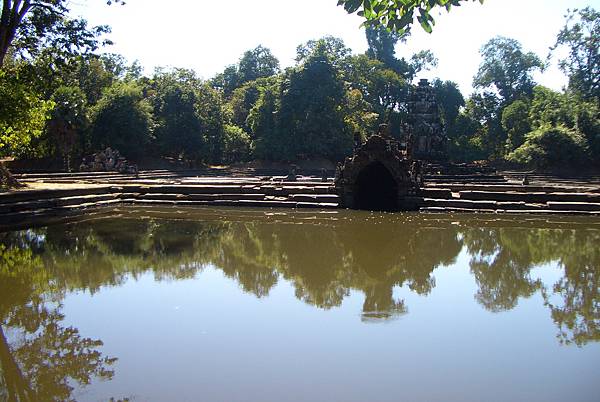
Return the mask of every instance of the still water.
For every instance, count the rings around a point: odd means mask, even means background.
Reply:
[[[600,401],[600,219],[454,215],[380,214],[361,212],[288,212],[199,209],[185,210],[124,208],[37,228],[0,233],[0,401],[105,401],[109,400],[156,401]]]

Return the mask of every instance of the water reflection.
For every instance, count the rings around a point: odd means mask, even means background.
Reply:
[[[129,279],[151,271],[158,281],[192,278],[205,267],[213,266],[238,283],[243,290],[259,298],[266,297],[281,278],[292,283],[297,298],[308,304],[325,309],[339,306],[351,291],[363,292],[362,320],[370,322],[393,319],[410,311],[405,301],[394,297],[394,288],[403,286],[420,295],[427,295],[436,287],[434,269],[452,265],[463,249],[469,254],[470,268],[478,288],[474,297],[481,306],[493,313],[513,309],[521,299],[540,293],[558,329],[558,338],[562,343],[581,345],[600,339],[600,250],[600,227],[578,221],[561,222],[557,225],[541,220],[523,221],[428,215],[373,215],[365,213],[344,213],[314,217],[254,214],[233,213],[224,217],[211,211],[197,212],[186,219],[177,219],[158,210],[139,212],[126,209],[123,216],[0,234],[0,400],[69,400],[74,384],[86,385],[95,378],[110,379],[115,359],[101,354],[102,341],[82,337],[76,328],[64,326],[60,300],[69,292],[83,290],[93,293],[105,286],[119,286]],[[546,285],[532,275],[532,269],[549,263],[557,264],[563,272],[555,284]]]

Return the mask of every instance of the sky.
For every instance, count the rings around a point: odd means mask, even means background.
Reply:
[[[105,0],[71,0],[72,15],[86,18],[93,25],[107,24],[113,28],[109,37],[116,43],[106,51],[121,54],[130,61],[138,60],[149,75],[157,67],[178,67],[194,69],[202,78],[209,79],[229,65],[236,63],[244,52],[259,45],[268,47],[284,67],[293,66],[297,46],[309,40],[329,35],[341,38],[356,54],[365,52],[367,44],[360,17],[346,13],[335,0],[126,0],[126,6],[107,6]],[[457,82],[462,92],[467,95],[472,92],[472,80],[481,61],[478,50],[490,39],[498,35],[517,39],[526,51],[532,51],[545,61],[550,46],[554,44],[556,35],[564,24],[564,16],[568,8],[582,8],[588,5],[600,10],[600,0],[486,0],[482,6],[479,2],[470,2],[448,13],[444,10],[434,12],[436,23],[432,34],[427,34],[416,24],[408,41],[397,45],[396,54],[400,57],[408,57],[420,50],[431,49],[438,60],[438,68],[420,73],[419,78],[451,80]],[[559,91],[566,83],[566,77],[557,69],[555,57],[544,73],[534,75],[538,82]]]

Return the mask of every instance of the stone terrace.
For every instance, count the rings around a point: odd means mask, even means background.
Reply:
[[[164,170],[142,171],[136,176],[113,172],[51,173],[17,174],[16,178],[28,187],[0,194],[0,228],[23,224],[54,215],[76,215],[89,208],[125,205],[148,206],[213,206],[336,209],[339,201],[333,185],[333,172],[324,180],[315,172],[303,172],[306,176],[298,176],[296,181],[291,181],[280,171],[245,169],[207,169],[191,171],[170,171]],[[489,173],[444,175],[438,174],[427,175],[419,196],[420,210],[426,212],[463,212],[600,215],[600,178],[595,176],[572,178],[527,174],[529,184],[522,185],[523,173],[505,172],[501,174]]]

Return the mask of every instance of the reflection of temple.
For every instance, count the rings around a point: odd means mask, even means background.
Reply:
[[[430,161],[443,161],[447,159],[447,138],[441,121],[436,97],[432,87],[426,79],[422,79],[416,88],[411,91],[408,107],[409,113],[409,122],[407,140],[412,151],[412,158]]]

